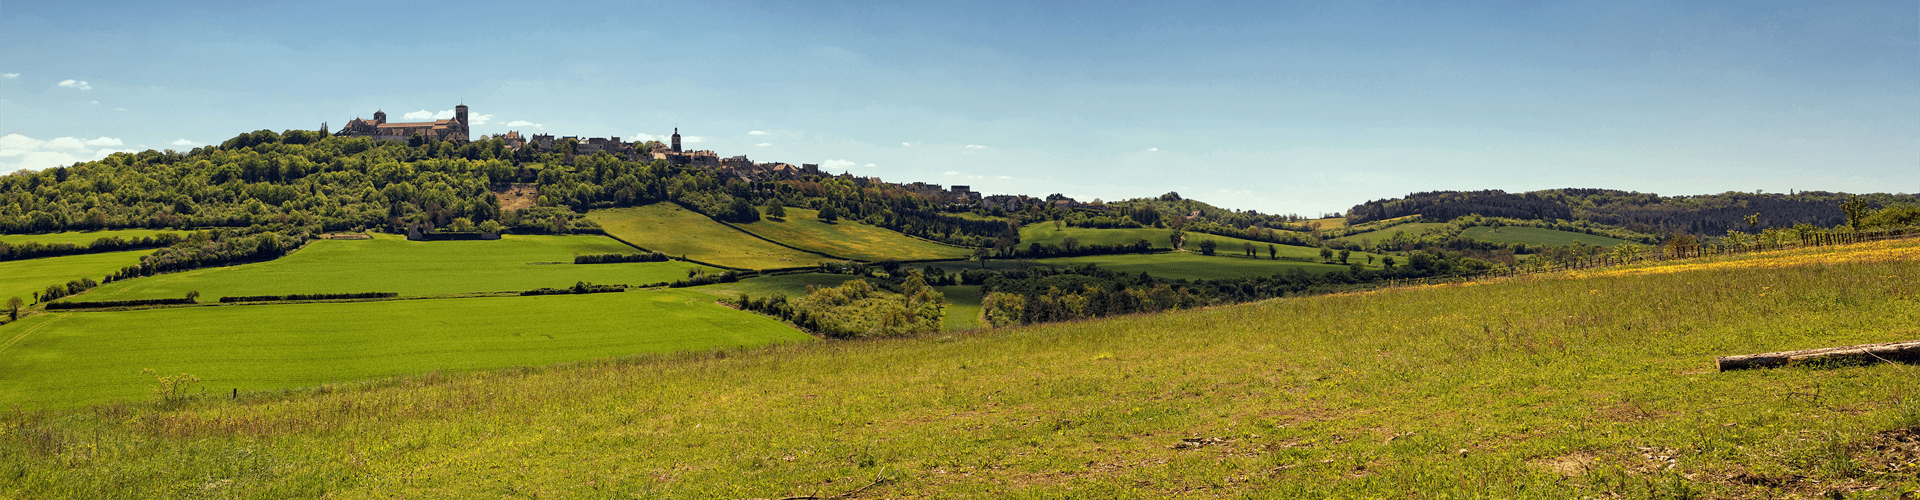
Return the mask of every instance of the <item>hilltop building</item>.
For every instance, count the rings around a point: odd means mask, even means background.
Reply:
[[[333,135],[337,137],[365,137],[377,140],[406,141],[416,134],[426,139],[464,143],[469,141],[468,107],[463,104],[455,107],[455,115],[452,119],[429,122],[416,122],[388,123],[385,111],[376,111],[372,120],[357,118],[349,122]]]

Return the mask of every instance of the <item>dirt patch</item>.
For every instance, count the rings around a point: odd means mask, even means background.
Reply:
[[[506,188],[493,193],[499,201],[502,212],[510,212],[518,209],[535,207],[539,194],[536,185],[531,183],[513,183]]]
[[[1528,462],[1533,466],[1565,477],[1576,477],[1584,475],[1599,466],[1599,457],[1593,451],[1582,450],[1565,455],[1539,458]]]
[[[1859,464],[1866,474],[1873,476],[1880,476],[1895,480],[1920,478],[1920,427],[1884,431],[1855,445],[1853,452],[1858,458]]]

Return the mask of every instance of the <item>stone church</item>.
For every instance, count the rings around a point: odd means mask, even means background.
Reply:
[[[378,140],[407,141],[413,134],[418,134],[427,139],[462,143],[469,142],[468,107],[463,104],[455,107],[455,115],[452,119],[429,122],[416,122],[388,123],[385,111],[376,111],[372,120],[356,118],[348,123],[333,135],[337,137],[366,137]]]

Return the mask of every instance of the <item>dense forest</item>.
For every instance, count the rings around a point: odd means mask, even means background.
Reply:
[[[1725,234],[1729,229],[1748,232],[1806,224],[1828,227],[1849,223],[1840,205],[1854,195],[1816,191],[1798,192],[1790,194],[1729,192],[1720,194],[1664,197],[1656,194],[1600,189],[1558,189],[1515,194],[1497,190],[1475,191],[1435,191],[1409,194],[1406,198],[1370,201],[1354,206],[1347,214],[1348,222],[1354,224],[1419,214],[1429,219],[1448,220],[1467,215],[1540,220],[1578,220],[1617,226],[1644,233],[1682,233],[1707,236]],[[1920,202],[1920,194],[1871,194],[1861,196],[1871,209],[1899,204]],[[1748,217],[1758,213],[1756,224],[1749,224]]]

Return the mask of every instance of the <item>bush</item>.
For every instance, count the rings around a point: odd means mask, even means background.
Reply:
[[[623,284],[605,285],[598,285],[585,282],[577,282],[573,287],[564,289],[545,288],[523,291],[519,295],[524,296],[551,295],[580,294],[625,292],[627,287]]]
[[[664,262],[670,260],[668,256],[658,251],[644,254],[599,254],[579,255],[575,257],[574,264],[594,264],[640,262]]]
[[[46,304],[46,309],[51,310],[99,308],[130,307],[152,305],[180,305],[197,304],[196,300],[188,298],[177,298],[173,299],[156,299],[82,302],[55,302]]]

